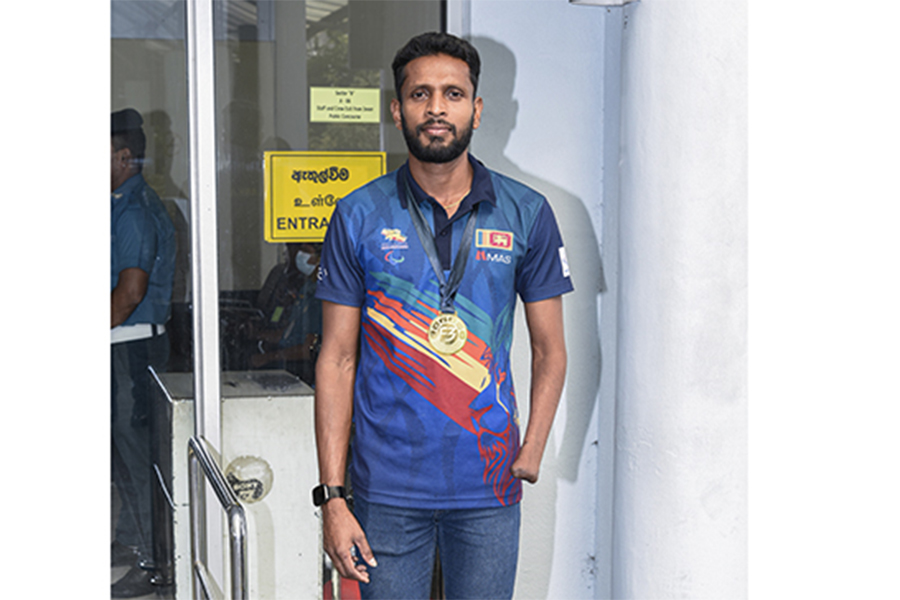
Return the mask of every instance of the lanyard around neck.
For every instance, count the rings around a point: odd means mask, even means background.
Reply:
[[[459,288],[467,264],[471,244],[474,234],[478,204],[473,207],[467,221],[456,257],[452,265],[449,277],[445,277],[438,255],[434,236],[410,190],[408,179],[402,177],[404,192],[408,209],[418,236],[440,285],[440,309],[442,313],[455,313],[454,300]],[[407,177],[412,176],[407,173]]]

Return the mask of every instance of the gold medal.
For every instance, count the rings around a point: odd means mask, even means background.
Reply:
[[[441,354],[451,355],[456,353],[462,349],[465,344],[467,337],[467,328],[464,322],[454,313],[442,313],[433,320],[429,328],[428,335],[429,341],[432,347]]]

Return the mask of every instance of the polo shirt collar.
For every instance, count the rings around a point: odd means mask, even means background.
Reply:
[[[473,168],[473,178],[471,190],[456,212],[451,220],[455,220],[458,216],[466,213],[479,202],[487,201],[496,207],[496,197],[488,169],[469,152],[468,159]],[[398,169],[397,182],[402,209],[407,209],[406,197],[402,192],[403,187],[401,178],[406,178],[410,183],[410,189],[415,200],[421,204],[427,200],[437,205],[440,205],[434,198],[426,194],[411,175],[407,161]]]
[[[142,173],[136,173],[120,185],[112,194],[113,199],[118,199],[130,194],[133,190],[139,186],[143,180]]]

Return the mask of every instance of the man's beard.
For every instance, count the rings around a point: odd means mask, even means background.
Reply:
[[[411,131],[408,127],[405,118],[401,111],[401,121],[403,134],[410,153],[421,162],[432,163],[445,163],[455,160],[468,148],[473,134],[474,112],[467,127],[461,131],[461,135],[456,135],[456,127],[445,121],[437,119],[430,119],[417,127],[415,131]],[[453,136],[449,144],[440,146],[425,145],[419,140],[420,129],[436,123],[450,127],[449,134]],[[432,136],[432,140],[437,139]]]

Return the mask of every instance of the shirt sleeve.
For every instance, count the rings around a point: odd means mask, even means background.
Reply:
[[[146,211],[138,209],[126,210],[120,217],[116,225],[116,265],[119,272],[128,268],[140,268],[149,274],[152,270],[156,255],[156,236],[154,223]]]
[[[356,251],[356,245],[349,230],[339,202],[332,216],[323,245],[319,274],[319,281],[316,293],[318,299],[356,307],[363,306],[366,297],[365,275]]]
[[[534,302],[554,297],[574,290],[570,275],[564,245],[552,210],[545,198],[529,234],[527,251],[516,277],[516,289],[523,302]]]

